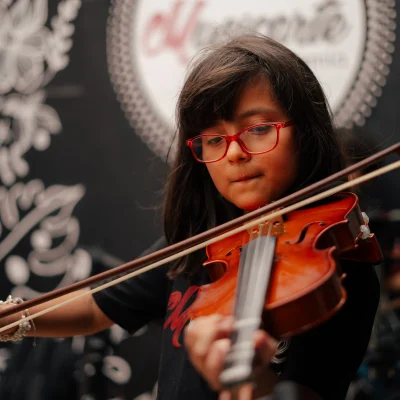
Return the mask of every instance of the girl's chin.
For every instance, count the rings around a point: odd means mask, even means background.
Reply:
[[[248,199],[242,198],[244,199],[236,199],[235,203],[234,203],[238,208],[242,210],[246,213],[253,211],[265,206],[266,205],[272,201],[268,198]]]
[[[261,193],[258,191],[247,191],[244,190],[240,191],[236,191],[233,193],[231,193],[225,198],[232,203],[237,207],[242,210],[246,213],[253,211],[265,206],[267,204],[272,201],[271,198],[271,193],[267,193],[263,192]]]
[[[258,209],[266,205],[268,203],[262,202],[254,202],[250,203],[242,203],[241,205],[237,205],[238,208],[242,209],[244,213],[247,213]]]

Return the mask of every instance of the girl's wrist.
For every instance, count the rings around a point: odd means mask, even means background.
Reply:
[[[22,340],[32,328],[33,328],[36,333],[36,328],[33,320],[28,321],[26,320],[30,315],[29,310],[27,309],[21,313],[19,317],[13,316],[1,320],[3,327],[11,324],[15,322],[19,321],[19,325],[10,329],[0,333],[0,342],[18,342]],[[11,307],[16,304],[20,304],[24,301],[20,298],[13,298],[10,294],[6,301],[0,301],[0,306]]]

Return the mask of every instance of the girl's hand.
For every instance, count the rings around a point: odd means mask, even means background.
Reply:
[[[202,317],[198,318],[185,329],[184,336],[185,345],[191,362],[198,371],[206,380],[214,391],[220,391],[222,388],[219,381],[219,376],[222,370],[225,357],[230,347],[230,343],[229,336],[233,328],[233,317],[223,317],[219,315],[213,315],[208,317]],[[256,351],[255,378],[262,375],[264,382],[268,373],[266,367],[276,350],[277,342],[264,331],[258,329],[254,335],[254,344]],[[251,399],[253,390],[252,384],[242,386],[239,392],[234,394],[224,390],[220,395],[220,400],[226,400],[233,399],[244,400]],[[270,388],[274,382],[271,382]]]

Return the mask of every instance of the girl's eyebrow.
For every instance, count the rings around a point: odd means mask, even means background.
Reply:
[[[276,114],[277,112],[277,110],[275,109],[263,107],[259,107],[259,108],[250,109],[240,113],[235,116],[238,119],[244,119],[255,115],[272,113]]]
[[[257,107],[255,108],[246,110],[238,114],[234,114],[233,119],[229,119],[232,121],[233,120],[242,120],[255,115],[264,115],[268,114],[277,115],[279,112],[279,110],[274,108],[266,107]],[[221,125],[224,120],[222,119],[218,119],[214,124],[201,130],[202,131],[204,131],[210,129],[214,129]]]

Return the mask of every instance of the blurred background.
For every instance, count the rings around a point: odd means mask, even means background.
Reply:
[[[305,59],[322,83],[335,115],[340,134],[347,145],[349,162],[355,162],[400,140],[398,121],[400,98],[400,48],[396,42],[399,6],[394,0],[283,0],[279,2],[250,0],[239,4],[225,0],[114,0],[0,0],[0,299],[10,294],[28,299],[83,279],[137,257],[162,234],[160,206],[163,186],[173,155],[174,105],[190,59],[199,49],[245,30],[258,31],[284,43]],[[28,339],[17,345],[0,345],[0,398],[10,400],[76,399],[89,400],[148,400],[154,398],[162,323],[156,321],[131,337],[117,327],[93,336],[59,340],[39,339],[37,347]],[[385,261],[378,269],[382,290],[382,301],[369,351],[349,392],[348,399],[400,399],[400,229],[400,172],[394,172],[368,183],[360,189],[361,203],[384,250]]]

